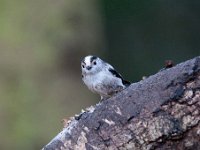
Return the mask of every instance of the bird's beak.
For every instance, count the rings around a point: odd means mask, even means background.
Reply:
[[[91,66],[87,66],[86,68],[87,70],[91,70],[92,67]]]

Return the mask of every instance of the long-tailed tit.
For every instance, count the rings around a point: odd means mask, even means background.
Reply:
[[[131,84],[131,83],[123,79],[121,75],[109,64],[104,61],[98,57],[90,55],[84,58],[81,63],[82,76],[82,80],[91,91],[100,95],[102,100],[110,97],[116,93],[124,89]]]

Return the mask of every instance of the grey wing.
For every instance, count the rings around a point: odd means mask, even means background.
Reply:
[[[112,75],[116,77],[121,79],[123,84],[126,86],[129,86],[131,83],[128,81],[124,80],[120,74],[112,67],[110,67],[108,68],[109,72],[111,72]]]

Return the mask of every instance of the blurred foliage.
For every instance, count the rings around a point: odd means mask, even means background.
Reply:
[[[62,128],[61,120],[65,117],[67,118],[74,115],[75,113],[79,113],[81,109],[87,107],[97,102],[90,96],[93,96],[82,83],[80,72],[80,60],[85,55],[100,47],[101,43],[100,24],[97,19],[98,15],[96,2],[91,0],[81,1],[77,0],[69,1],[58,1],[48,0],[42,1],[38,0],[32,1],[21,0],[17,1],[13,0],[8,1],[4,0],[0,0],[0,91],[0,117],[1,121],[0,128],[0,149],[27,149],[31,150],[40,149],[54,137]]]
[[[141,79],[143,75],[149,75],[155,73],[162,68],[166,59],[172,59],[177,63],[196,56],[200,54],[200,34],[199,30],[200,22],[200,2],[197,0],[192,1],[184,0],[165,1],[154,0],[150,1],[128,0],[121,1],[117,0],[102,1],[92,0],[61,0],[57,1],[51,0],[46,0],[42,1],[38,0],[33,1],[21,0],[0,0],[0,117],[1,121],[0,128],[0,149],[17,149],[21,150],[26,149],[32,150],[39,149],[53,138],[62,128],[61,120],[77,113],[82,109],[96,103],[100,98],[96,95],[91,93],[82,83],[80,76],[80,61],[85,55],[92,54],[99,55],[112,64],[130,81],[137,81]]]

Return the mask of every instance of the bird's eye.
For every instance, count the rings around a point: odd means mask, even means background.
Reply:
[[[93,63],[93,65],[96,65],[97,64],[95,60]]]
[[[82,68],[85,68],[85,66],[86,65],[82,64]]]

